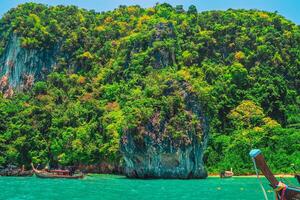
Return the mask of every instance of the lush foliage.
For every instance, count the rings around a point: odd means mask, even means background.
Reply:
[[[252,10],[213,11],[198,13],[193,5],[186,12],[180,5],[174,8],[167,4],[159,4],[153,8],[143,9],[137,6],[126,7],[122,6],[116,10],[103,13],[98,13],[70,6],[47,7],[39,4],[28,3],[19,6],[5,14],[0,21],[0,56],[4,51],[8,40],[13,33],[19,37],[23,48],[33,48],[41,51],[59,49],[57,64],[44,82],[36,82],[32,90],[19,94],[11,99],[0,99],[0,165],[10,163],[21,164],[30,162],[60,164],[85,164],[105,161],[118,162],[121,158],[119,152],[119,139],[123,132],[129,129],[133,129],[146,122],[159,110],[163,117],[172,116],[168,135],[176,140],[184,137],[183,127],[189,125],[185,123],[187,116],[182,105],[182,95],[180,91],[185,83],[189,92],[193,93],[201,100],[202,105],[210,120],[210,140],[205,159],[208,169],[213,172],[232,167],[239,173],[252,172],[252,165],[248,155],[249,150],[254,147],[263,149],[274,170],[278,172],[291,172],[290,164],[294,163],[300,167],[300,95],[300,28],[277,14]]]

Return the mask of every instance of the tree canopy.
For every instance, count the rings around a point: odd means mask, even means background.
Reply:
[[[136,128],[151,118],[159,110],[162,118],[172,116],[172,122],[168,128],[170,136],[180,140],[185,135],[183,130],[187,116],[182,105],[182,95],[179,91],[182,83],[186,84],[189,91],[199,98],[210,122],[210,138],[205,158],[205,162],[210,172],[217,172],[222,169],[233,167],[237,173],[252,173],[251,162],[247,154],[251,148],[262,148],[276,172],[291,172],[290,163],[300,166],[300,130],[300,31],[299,27],[278,14],[256,10],[243,10],[209,11],[198,13],[195,6],[190,6],[186,12],[182,6],[173,7],[167,4],[159,4],[152,8],[145,9],[138,6],[122,6],[112,11],[99,13],[71,6],[48,6],[28,2],[10,10],[0,19],[0,56],[4,55],[9,40],[14,34],[20,39],[22,48],[42,51],[59,49],[56,58],[57,63],[45,80],[37,81],[31,90],[20,92],[10,99],[0,98],[0,165],[13,164],[46,163],[66,165],[91,164],[103,161],[120,162],[119,139],[127,129]]]

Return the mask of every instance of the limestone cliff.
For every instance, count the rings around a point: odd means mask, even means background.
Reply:
[[[130,129],[126,130],[126,125],[118,127],[118,131],[124,128],[123,132],[116,136],[116,142],[122,134],[120,146],[125,162],[125,173],[128,177],[139,178],[179,178],[183,179],[194,178],[203,178],[207,176],[203,161],[203,154],[206,147],[208,132],[208,122],[201,102],[192,87],[190,82],[174,72],[182,67],[182,61],[177,58],[181,53],[178,31],[172,22],[160,21],[151,25],[151,30],[144,35],[134,33],[131,37],[118,38],[109,45],[105,43],[101,44],[101,40],[92,37],[88,43],[85,32],[89,29],[83,28],[79,29],[74,33],[60,37],[52,43],[48,44],[44,37],[34,37],[22,34],[16,35],[12,33],[5,45],[4,51],[0,58],[0,92],[3,92],[5,97],[11,97],[14,90],[24,91],[30,89],[36,80],[43,80],[50,71],[57,66],[60,69],[67,66],[68,70],[74,67],[74,72],[80,67],[85,76],[98,72],[91,70],[92,66],[96,69],[100,66],[111,70],[112,75],[109,81],[114,84],[119,84],[119,79],[129,81],[137,75],[134,74],[141,74],[141,79],[150,77],[152,73],[147,72],[150,68],[153,73],[164,73],[168,74],[156,83],[159,88],[162,82],[166,86],[149,96],[158,99],[156,107],[149,115],[133,122],[128,120],[131,124]],[[30,41],[41,40],[32,46],[24,44],[24,37],[28,37]],[[34,21],[36,26],[41,27],[38,16],[31,15],[28,17]],[[95,49],[109,54],[106,59],[104,54],[96,56]],[[105,45],[114,46],[111,52],[105,51]],[[128,110],[120,103],[122,111],[126,115]],[[101,82],[94,89],[101,88],[106,82]],[[56,21],[49,30],[58,28]],[[143,108],[155,106],[146,103]],[[100,31],[99,38],[106,35]],[[99,116],[96,123],[105,117]],[[108,99],[109,104],[115,99],[119,98]],[[98,130],[104,129],[102,123]],[[137,86],[141,83],[135,83],[132,87]],[[121,67],[114,72],[116,66]],[[103,100],[105,96],[97,96]],[[93,47],[94,43],[100,45]],[[103,95],[105,91],[98,92]],[[124,89],[124,84],[119,86]],[[65,149],[61,154],[66,154]],[[111,135],[109,131],[107,139]],[[149,84],[145,82],[142,86]],[[123,94],[118,94],[122,98]],[[169,100],[164,102],[164,98]],[[64,60],[66,65],[62,64]]]
[[[13,35],[8,42],[4,52],[0,58],[0,78],[1,76],[0,85],[0,90],[8,96],[10,96],[13,89],[22,90],[27,89],[31,87],[35,80],[39,80],[46,77],[45,76],[55,64],[55,59],[54,59],[56,51],[52,50],[45,50],[41,51],[33,49],[22,48],[20,40],[16,35]]]
[[[208,135],[208,121],[204,114],[200,103],[195,96],[184,91],[182,91],[185,107],[184,111],[187,115],[184,123],[178,125],[179,127],[172,131],[184,130],[185,134],[179,138],[175,138],[167,134],[169,125],[171,124],[176,114],[172,114],[166,117],[159,119],[161,114],[160,112],[155,113],[148,123],[136,130],[133,130],[126,132],[121,141],[121,149],[123,153],[126,167],[125,168],[125,175],[132,178],[177,178],[181,179],[198,178],[207,178],[207,173],[204,167],[203,158],[204,151],[206,147]],[[201,123],[193,124],[193,115]],[[142,136],[136,137],[137,132]]]

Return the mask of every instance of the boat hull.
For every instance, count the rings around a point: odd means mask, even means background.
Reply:
[[[82,173],[78,174],[70,175],[70,172],[66,170],[37,170],[31,162],[33,172],[37,176],[35,177],[42,178],[49,178],[54,179],[58,178],[69,179],[80,179],[84,178],[84,174]]]
[[[233,177],[233,172],[229,171],[225,171],[224,173],[224,171],[220,173],[220,178],[229,178]]]
[[[70,176],[71,175],[61,175],[44,172],[35,172],[36,177],[41,178],[50,178],[54,179],[58,178],[69,179],[80,179],[84,178],[84,175],[82,174]]]

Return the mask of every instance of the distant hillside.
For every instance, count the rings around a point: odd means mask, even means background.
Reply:
[[[300,28],[278,14],[254,10],[237,10],[198,12],[193,5],[186,11],[180,6],[173,7],[167,4],[159,4],[152,8],[144,9],[137,6],[121,6],[113,11],[98,13],[71,6],[61,6],[49,7],[41,4],[27,3],[8,11],[0,21],[0,89],[3,95],[0,100],[0,165],[38,163],[56,165],[77,165],[107,162],[126,166],[126,175],[134,177],[165,177],[196,178],[205,177],[204,163],[210,172],[216,172],[233,167],[236,173],[252,173],[252,165],[247,153],[253,147],[263,149],[275,172],[291,172],[290,163],[300,166],[300,129]]]

